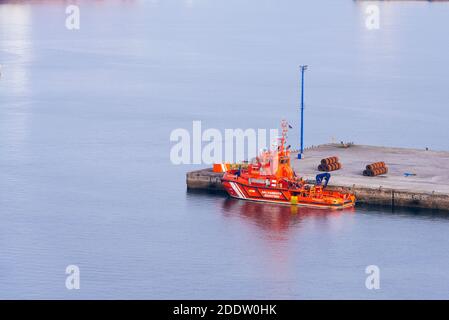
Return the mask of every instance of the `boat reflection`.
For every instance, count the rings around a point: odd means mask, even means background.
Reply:
[[[223,201],[222,205],[222,209],[225,215],[229,216],[238,215],[246,220],[250,220],[259,227],[266,230],[282,233],[290,229],[299,225],[303,220],[312,218],[315,219],[325,220],[331,218],[336,218],[348,213],[354,213],[356,209],[352,208],[341,210],[322,209],[284,205],[237,200],[237,199],[228,198]]]

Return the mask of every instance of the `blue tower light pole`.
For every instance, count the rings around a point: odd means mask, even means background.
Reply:
[[[300,66],[301,74],[301,109],[300,130],[300,151],[298,154],[298,159],[302,159],[303,158],[304,144],[304,74],[308,67],[307,65],[302,65]]]

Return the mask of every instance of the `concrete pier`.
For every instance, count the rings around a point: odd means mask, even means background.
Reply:
[[[355,145],[345,148],[338,144],[327,144],[308,149],[304,152],[304,159],[298,160],[296,154],[292,154],[292,165],[298,175],[306,179],[314,179],[319,172],[317,167],[321,159],[332,156],[338,156],[342,165],[342,169],[331,172],[330,188],[339,190],[343,189],[352,191],[356,196],[358,203],[363,203],[407,207],[414,207],[449,210],[449,152],[419,150],[415,149],[396,148]],[[210,169],[188,172],[186,177],[188,189],[222,190],[220,173],[215,173]],[[389,172],[385,175],[373,177],[368,177],[361,175],[366,165],[378,161],[384,161],[389,168]],[[414,174],[409,176],[403,175],[406,173]]]

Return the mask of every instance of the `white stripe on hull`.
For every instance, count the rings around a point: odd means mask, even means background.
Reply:
[[[239,185],[234,183],[235,182],[229,182],[229,183],[236,194],[238,194],[240,198],[245,199],[246,199],[246,198],[241,190]]]

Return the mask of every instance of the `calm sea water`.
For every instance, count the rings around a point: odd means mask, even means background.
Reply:
[[[175,128],[191,128],[193,120],[201,120],[205,128],[276,128],[281,118],[287,118],[297,129],[298,65],[309,64],[306,79],[306,144],[311,145],[337,139],[359,143],[449,150],[447,118],[449,59],[447,38],[449,3],[406,2],[373,3],[380,7],[380,30],[366,29],[366,3],[348,1],[273,1],[202,0],[154,1],[80,1],[81,29],[73,32],[65,29],[65,1],[0,2],[0,170],[0,298],[275,298],[373,298],[449,298],[449,217],[448,213],[359,207],[355,210],[338,212],[255,204],[227,199],[224,195],[185,192],[185,172],[202,166],[171,165],[169,134]],[[65,268],[72,263],[81,269],[81,290],[67,290]],[[376,264],[381,271],[380,290],[365,289],[365,267]],[[298,135],[293,132],[290,139],[297,141]]]

